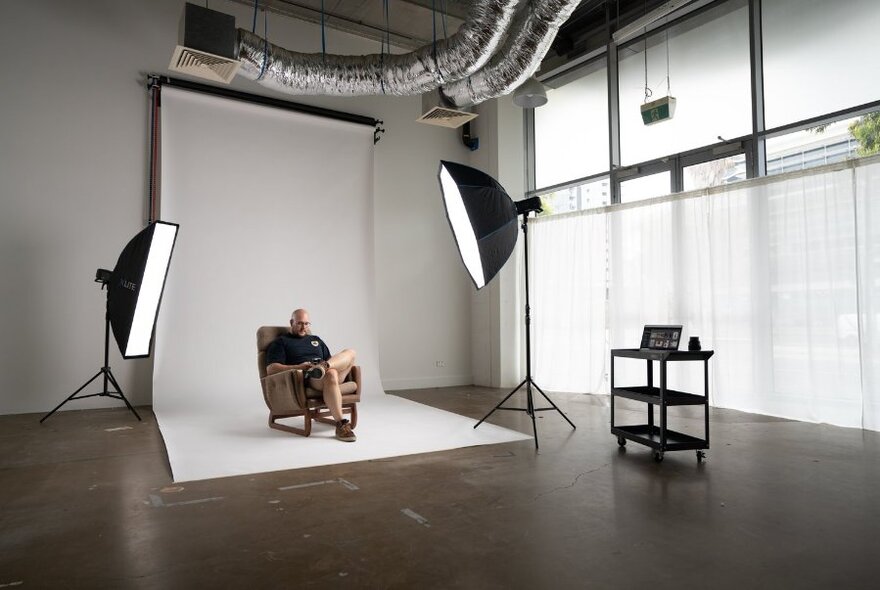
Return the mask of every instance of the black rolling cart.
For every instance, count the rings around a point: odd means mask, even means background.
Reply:
[[[617,436],[619,446],[625,446],[627,439],[654,448],[654,460],[661,462],[666,451],[695,450],[698,462],[705,458],[705,449],[709,449],[709,396],[708,363],[715,351],[674,351],[627,349],[611,349],[611,433]],[[704,391],[703,395],[667,389],[667,362],[702,361],[704,373]],[[667,407],[682,405],[703,405],[705,418],[705,439],[667,429]],[[615,359],[620,357],[646,360],[647,368],[647,386],[618,386],[615,381]],[[614,404],[616,396],[648,403],[647,424],[619,426],[615,424]],[[653,361],[659,361],[659,387],[654,385],[653,374]],[[654,405],[659,406],[659,426],[654,423]]]

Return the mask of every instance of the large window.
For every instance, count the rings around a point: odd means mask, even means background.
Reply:
[[[747,135],[751,130],[748,6],[746,0],[733,0],[621,49],[619,55],[619,90],[621,149],[621,163],[628,165],[718,142],[720,137],[730,139]],[[647,47],[647,84],[652,94],[646,100],[651,101],[667,95],[667,87],[677,103],[673,119],[645,126],[639,110],[645,100],[646,72],[646,43]]]
[[[641,200],[680,191],[697,190],[759,176],[800,170],[880,153],[880,61],[872,54],[874,32],[880,29],[880,0],[849,0],[840,3],[821,0],[760,0],[761,11],[751,11],[751,0],[719,0],[690,4],[617,45],[616,71],[607,67],[609,54],[599,55],[565,73],[548,74],[548,104],[533,113],[534,194],[543,195],[549,215],[606,204],[593,191],[585,198],[584,187],[592,181],[607,182],[608,204]],[[668,96],[676,99],[673,116],[645,126],[641,111],[644,104]],[[752,110],[763,106],[763,116]]]
[[[536,188],[548,187],[608,170],[609,164],[607,69],[599,64],[549,83],[548,104],[535,110]]]
[[[669,171],[665,171],[646,175],[621,182],[620,195],[620,199],[622,203],[644,200],[669,194],[671,191],[670,185],[671,175]]]
[[[878,100],[880,96],[880,62],[876,54],[876,39],[880,24],[880,4],[875,0],[847,0],[843,2],[830,2],[826,0],[762,0],[765,112],[767,129]]]
[[[725,184],[746,178],[745,156],[741,154],[733,156],[719,158],[683,167],[683,190],[687,191],[700,189]]]

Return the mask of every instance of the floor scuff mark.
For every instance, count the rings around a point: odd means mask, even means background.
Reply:
[[[201,499],[169,503],[165,503],[161,497],[153,494],[149,495],[151,505],[156,508],[174,507],[175,506],[196,504],[217,501],[224,499],[223,497],[213,497]]]
[[[420,524],[426,527],[430,528],[431,525],[429,524],[427,519],[415,512],[408,508],[406,508],[401,510],[402,513],[408,517],[411,518]]]
[[[350,490],[355,491],[361,489],[355,484],[342,478],[338,478],[336,479],[328,480],[285,486],[277,488],[280,491],[285,491],[297,489],[301,489],[323,485],[330,484],[335,484],[337,483]]]

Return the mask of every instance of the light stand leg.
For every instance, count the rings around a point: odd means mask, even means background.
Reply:
[[[559,409],[547,395],[537,384],[533,382],[534,387],[535,387],[552,407],[552,409],[555,409],[572,427],[576,429],[576,425],[574,425],[564,412]]]
[[[526,354],[526,378],[473,427],[476,428],[481,424],[496,410],[524,411],[531,417],[536,451],[539,447],[535,417],[535,412],[555,409],[573,428],[577,429],[574,424],[550,399],[533,380],[531,374],[530,316],[529,293],[528,236],[528,213],[524,213],[521,227],[524,235],[524,243],[525,257],[524,261],[525,297]],[[504,403],[524,385],[526,386],[526,408],[519,408],[503,407]],[[549,403],[553,407],[535,408],[532,391],[533,385]]]
[[[40,423],[43,422],[69,401],[76,399],[81,399],[98,396],[111,398],[122,400],[140,422],[141,418],[137,412],[124,395],[109,366],[109,316],[105,316],[104,362],[104,364],[96,374],[78,389],[59,404],[55,408],[40,419]],[[76,395],[100,376],[103,376],[103,391],[98,393],[79,396]],[[110,391],[108,385],[111,384],[115,387],[115,391]]]
[[[476,428],[482,423],[498,409],[508,409],[501,407],[507,400],[519,390],[522,386],[526,384],[526,380],[523,380],[518,386],[508,393],[508,395],[489,411],[478,423],[473,426]]]
[[[76,395],[100,376],[101,376],[104,370],[99,370],[97,373],[79,388],[64,400],[60,403],[52,410],[41,418],[40,421],[41,423],[53,414],[64,405],[64,404],[73,399],[79,399]]]

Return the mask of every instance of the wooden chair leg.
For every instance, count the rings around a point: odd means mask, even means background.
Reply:
[[[310,436],[311,432],[313,415],[310,409],[306,408],[304,412],[304,424],[305,436]]]
[[[292,433],[302,436],[309,437],[311,433],[312,419],[312,414],[308,409],[303,413],[304,423],[304,427],[300,428],[278,423],[275,421],[286,416],[276,416],[270,413],[268,424],[270,428]]]
[[[292,416],[274,415],[270,413],[268,424],[270,428],[292,433],[307,437],[311,434],[313,420],[335,426],[336,422],[330,415],[328,410],[306,408],[303,412],[304,423],[302,428],[277,423],[276,420]],[[351,403],[343,406],[343,414],[350,414],[350,423],[352,430],[356,427],[358,418],[357,407],[357,403]]]

